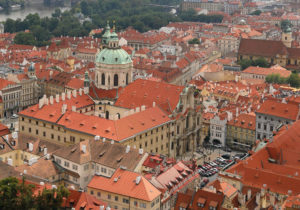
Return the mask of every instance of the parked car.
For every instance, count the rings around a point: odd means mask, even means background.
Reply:
[[[18,117],[18,115],[17,114],[13,114],[11,117],[11,119],[17,119]]]

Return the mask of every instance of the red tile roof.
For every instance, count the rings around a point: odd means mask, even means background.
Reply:
[[[149,181],[139,174],[137,173],[125,170],[119,168],[114,173],[111,178],[109,178],[98,176],[94,176],[88,185],[88,188],[94,189],[98,189],[104,191],[113,193],[126,196],[146,201],[152,201],[160,196],[161,192],[154,187]],[[140,182],[137,184],[136,180],[140,178]]]
[[[276,100],[266,100],[261,106],[257,112],[258,113],[264,114],[271,115],[287,119],[296,121],[299,117],[299,103],[293,102],[291,102],[283,103]]]
[[[159,82],[147,80],[138,79],[124,88],[120,93],[119,97],[115,104],[117,106],[128,108],[133,108],[144,105],[147,107],[152,107],[154,102],[156,102],[156,105],[160,107],[167,113],[171,113],[176,107],[179,101],[180,94],[184,88],[183,86],[179,86],[165,83],[163,82]]]
[[[4,89],[5,88],[9,85],[17,84],[14,82],[12,82],[2,78],[0,78],[0,90]]]
[[[100,206],[104,206],[104,208],[105,210],[108,205],[107,203],[102,201],[91,195],[86,192],[81,192],[69,189],[70,194],[69,194],[68,198],[63,200],[62,207],[72,207],[76,210],[86,209],[93,210],[99,210],[100,208]]]
[[[10,132],[10,131],[7,126],[3,125],[5,124],[0,123],[0,136],[8,135]]]
[[[238,52],[241,55],[253,55],[260,56],[275,57],[277,54],[282,55],[288,55],[288,52],[286,46],[280,41],[267,40],[249,39],[241,39],[241,40]]]
[[[254,113],[250,114],[241,114],[237,117],[228,122],[228,126],[229,125],[242,128],[251,130],[255,130],[256,124],[256,117]]]
[[[273,74],[278,74],[282,77],[289,77],[291,73],[291,71],[289,71],[283,68],[266,68],[250,66],[242,72],[245,73],[260,75],[265,75],[265,76]]]
[[[95,104],[94,103],[94,102],[88,95],[84,94],[83,93],[80,97],[79,93],[75,99],[71,93],[71,97],[69,100],[66,95],[64,102],[62,99],[61,95],[59,98],[59,102],[57,103],[54,96],[53,104],[50,104],[50,100],[48,104],[49,105],[43,105],[43,107],[39,108],[39,104],[34,105],[20,112],[19,111],[19,115],[23,115],[29,117],[47,121],[50,122],[56,122],[60,119],[63,114],[62,113],[62,108],[63,104],[67,104],[67,110],[71,110],[72,106],[76,106],[76,109]]]
[[[102,118],[95,116],[89,116],[75,112],[67,112],[57,123],[70,129],[75,130],[96,136],[96,135],[113,140],[118,141],[122,141],[139,133],[170,121],[170,118],[157,107],[153,107],[128,116],[122,118],[118,120],[110,120]]]

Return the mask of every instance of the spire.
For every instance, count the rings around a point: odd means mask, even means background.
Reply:
[[[107,20],[106,31],[110,30],[109,20]]]
[[[115,32],[116,25],[115,24],[115,20],[113,20],[113,32]]]
[[[84,87],[89,87],[90,86],[90,82],[89,78],[88,71],[85,71],[85,76],[84,83]]]

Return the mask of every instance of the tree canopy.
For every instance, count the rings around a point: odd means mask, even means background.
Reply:
[[[68,190],[62,186],[60,186],[56,189],[45,189],[37,195],[33,195],[33,190],[35,186],[30,184],[26,184],[24,179],[21,181],[14,177],[10,177],[0,181],[0,210],[16,210],[25,209],[23,210],[32,209],[42,210],[53,209],[60,209],[64,197],[66,197],[70,194]]]
[[[190,40],[187,42],[190,44],[200,44],[200,42],[198,38],[195,38]]]
[[[288,84],[292,87],[299,88],[300,86],[300,78],[298,73],[294,72],[288,77],[287,78],[283,77],[282,77],[278,74],[272,74],[267,76],[265,80],[266,80],[267,83],[282,84]]]
[[[238,62],[242,69],[243,70],[249,67],[250,66],[254,66],[265,67],[263,68],[269,67],[269,64],[266,59],[262,58],[259,58],[255,60],[243,59]]]

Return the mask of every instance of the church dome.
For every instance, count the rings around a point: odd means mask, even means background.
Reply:
[[[126,51],[121,48],[106,48],[102,50],[96,55],[96,63],[109,64],[125,64],[132,63],[132,61],[129,55]]]

